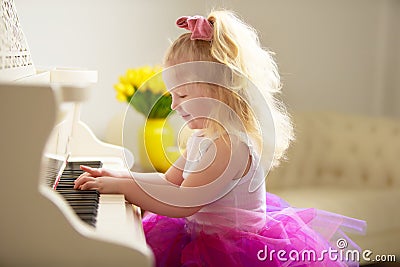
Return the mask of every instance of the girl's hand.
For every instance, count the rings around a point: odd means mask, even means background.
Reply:
[[[132,174],[128,171],[121,171],[113,170],[102,168],[93,168],[88,166],[82,165],[79,167],[85,172],[79,177],[86,177],[84,176],[91,177],[95,177],[108,176],[118,178],[132,178],[131,175]]]
[[[93,177],[88,175],[82,176],[82,175],[76,179],[75,182],[74,189],[85,190],[97,190],[101,193],[106,194],[116,194],[120,193],[119,186],[121,179],[113,177]]]
[[[82,165],[81,164],[80,169],[85,172],[81,176],[99,177],[102,176],[111,176],[115,177],[119,176],[117,172],[115,171],[110,170],[102,168],[93,168],[88,166]]]

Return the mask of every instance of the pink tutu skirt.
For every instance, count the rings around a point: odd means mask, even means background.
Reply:
[[[307,209],[293,208],[276,195],[267,192],[267,208],[265,224],[253,231],[237,227],[227,226],[216,214],[215,223],[205,225],[183,218],[171,218],[150,213],[143,217],[143,226],[148,245],[152,248],[156,261],[156,265],[169,267],[180,266],[207,266],[216,267],[247,266],[251,267],[258,266],[359,266],[360,248],[350,240],[344,232],[363,233],[366,227],[366,222],[336,214],[311,208]],[[250,225],[252,217],[245,214],[242,216],[247,216],[242,222],[248,221]],[[213,221],[212,214],[205,215]]]

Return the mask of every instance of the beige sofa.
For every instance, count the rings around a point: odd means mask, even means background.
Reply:
[[[373,255],[392,254],[397,255],[397,261],[400,261],[400,120],[352,115],[329,112],[301,113],[293,116],[297,136],[296,140],[288,151],[288,159],[267,175],[267,190],[280,196],[289,202],[292,206],[303,207],[314,207],[338,213],[367,221],[367,232],[365,236],[350,235],[364,250],[371,250]]]

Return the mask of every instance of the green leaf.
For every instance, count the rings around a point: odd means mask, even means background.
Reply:
[[[167,93],[161,94],[162,93],[154,94],[152,91],[148,90],[141,91],[137,90],[134,95],[129,98],[128,99],[131,106],[140,113],[149,118],[165,118],[172,112],[171,107],[172,99],[171,95]]]

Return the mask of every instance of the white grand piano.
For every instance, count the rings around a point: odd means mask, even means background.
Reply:
[[[126,266],[152,266],[154,262],[153,254],[146,244],[141,222],[140,209],[126,202],[123,195],[98,195],[96,200],[88,199],[84,196],[72,194],[70,189],[59,189],[62,177],[68,177],[79,162],[101,162],[103,167],[122,169],[130,168],[133,163],[133,155],[126,149],[99,141],[88,127],[79,118],[80,104],[88,98],[91,84],[97,81],[97,71],[58,69],[39,71],[34,68],[16,13],[13,0],[2,0],[2,13],[7,12],[7,16],[2,17],[0,61],[0,169],[0,266]],[[87,208],[80,205],[90,205],[92,211],[88,219]]]

